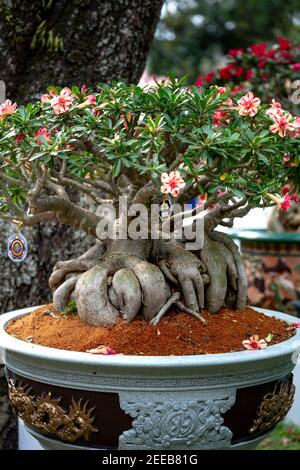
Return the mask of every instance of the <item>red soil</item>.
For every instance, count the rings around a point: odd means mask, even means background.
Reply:
[[[206,326],[190,315],[183,313],[172,313],[165,316],[157,326],[152,326],[140,318],[136,319],[129,325],[120,319],[113,327],[97,327],[81,322],[77,314],[63,314],[54,312],[53,306],[49,305],[38,309],[23,317],[10,323],[7,328],[7,332],[18,339],[49,347],[67,350],[84,352],[101,345],[110,346],[119,354],[160,356],[171,355],[188,355],[221,353],[245,350],[241,342],[253,335],[258,335],[260,339],[266,338],[269,334],[274,334],[270,345],[282,342],[291,337],[294,333],[285,322],[263,315],[250,308],[238,311],[223,308],[218,315],[213,316],[204,311],[203,315],[207,322]],[[53,316],[49,315],[49,311],[53,312]]]

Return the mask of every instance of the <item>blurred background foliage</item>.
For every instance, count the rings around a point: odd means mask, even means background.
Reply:
[[[287,36],[290,40],[300,42],[300,0],[167,0],[163,8],[162,17],[157,30],[149,61],[149,70],[158,75],[166,75],[170,70],[178,76],[189,75],[189,82],[194,82],[197,76],[224,63],[224,55],[230,49],[246,47],[256,42],[275,40],[277,35]]]

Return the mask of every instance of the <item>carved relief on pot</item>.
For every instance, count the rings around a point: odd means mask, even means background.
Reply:
[[[83,402],[83,398],[76,402],[72,397],[68,412],[60,406],[61,398],[53,398],[51,392],[38,395],[32,394],[32,388],[21,383],[17,384],[15,380],[9,380],[9,395],[13,409],[19,417],[23,420],[25,424],[34,427],[41,433],[55,436],[65,441],[73,442],[82,437],[89,442],[91,433],[98,431],[92,424],[95,418],[93,415],[94,408],[88,406],[88,401]]]
[[[275,387],[274,391],[265,395],[261,403],[257,412],[257,416],[250,430],[251,434],[259,432],[266,432],[274,428],[278,423],[284,419],[292,406],[294,399],[295,391],[295,387],[291,381],[281,382],[281,383]]]

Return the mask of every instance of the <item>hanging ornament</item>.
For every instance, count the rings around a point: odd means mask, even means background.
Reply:
[[[164,194],[162,203],[161,203],[159,209],[160,207],[159,213],[161,221],[162,220],[166,220],[171,216],[172,212],[172,200],[170,196],[167,197],[166,194]]]
[[[22,222],[18,224],[16,235],[9,237],[7,244],[7,252],[9,257],[13,262],[18,263],[19,263],[25,260],[27,256],[28,252],[28,243],[26,239],[20,232],[22,226]]]

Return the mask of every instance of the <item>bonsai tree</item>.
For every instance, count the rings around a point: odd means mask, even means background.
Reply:
[[[55,307],[59,312],[75,299],[80,319],[95,325],[113,324],[121,313],[126,321],[132,321],[140,311],[146,320],[156,323],[172,305],[203,320],[200,314],[204,308],[214,315],[225,305],[235,309],[244,309],[247,301],[247,276],[237,247],[228,235],[216,230],[219,225],[231,226],[234,218],[245,216],[251,208],[277,205],[287,211],[299,188],[299,142],[296,119],[277,102],[267,105],[250,92],[238,100],[230,96],[225,88],[213,86],[206,90],[190,87],[172,77],[147,89],[121,83],[101,86],[96,94],[84,88],[53,88],[36,103],[20,107],[8,100],[0,108],[0,205],[1,217],[17,225],[29,226],[53,219],[80,229],[95,237],[95,246],[78,258],[57,263],[49,280]],[[187,211],[183,205],[200,193],[202,202],[196,209]],[[188,216],[189,231],[180,236],[177,222],[182,220],[182,213]],[[150,224],[153,207],[159,207],[158,223]],[[94,210],[85,208],[86,197],[94,203]],[[84,197],[72,200],[74,190]],[[285,195],[280,195],[283,187],[289,188]],[[128,210],[122,209],[125,200]]]

